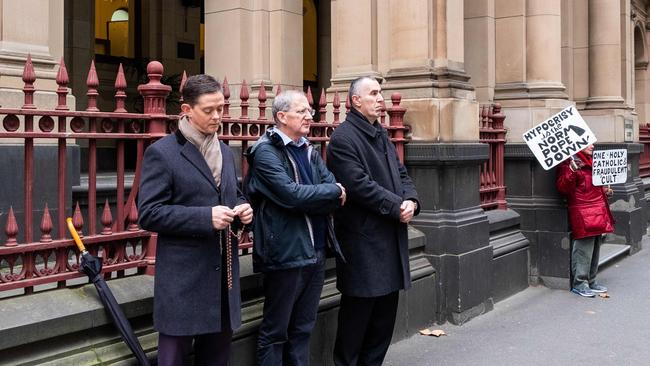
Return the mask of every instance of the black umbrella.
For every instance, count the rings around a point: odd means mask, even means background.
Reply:
[[[72,223],[72,218],[67,218],[67,225],[70,232],[81,253],[81,261],[79,271],[85,273],[94,284],[101,300],[106,310],[110,315],[119,331],[123,340],[128,346],[141,365],[149,366],[149,361],[132,329],[128,320],[114,297],[102,275],[101,271],[102,267],[102,261],[89,253],[80,239],[77,232]]]

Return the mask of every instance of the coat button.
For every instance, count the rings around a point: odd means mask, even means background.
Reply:
[[[215,271],[219,271],[220,270],[220,266],[216,266],[214,267]]]

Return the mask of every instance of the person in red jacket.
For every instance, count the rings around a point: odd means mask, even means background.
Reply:
[[[566,196],[570,223],[572,231],[573,244],[571,255],[572,292],[585,297],[595,297],[595,293],[608,292],[606,287],[597,283],[596,278],[598,267],[600,245],[602,241],[602,234],[614,232],[614,220],[609,207],[608,199],[613,193],[611,188],[603,186],[593,186],[592,181],[592,154],[595,147],[591,145],[579,152],[571,159],[566,160],[558,166],[556,184],[558,191]]]

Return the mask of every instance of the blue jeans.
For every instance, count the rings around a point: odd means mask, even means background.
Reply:
[[[602,240],[600,235],[589,237],[574,240],[572,250],[571,257],[572,287],[578,289],[586,289],[595,283],[596,276],[598,269],[600,247]]]
[[[325,250],[317,251],[317,263],[309,266],[268,272],[264,274],[264,290],[265,298],[262,322],[260,326],[257,344],[257,364],[263,366],[294,365],[309,365],[309,339],[316,321],[319,301],[323,286],[324,280]]]

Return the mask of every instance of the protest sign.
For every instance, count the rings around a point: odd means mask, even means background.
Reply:
[[[592,183],[595,186],[611,185],[612,184],[625,183],[627,179],[627,173],[628,169],[627,164],[627,149],[613,149],[611,150],[602,150],[593,152]]]
[[[597,141],[595,135],[589,128],[586,123],[579,114],[575,106],[570,106],[547,119],[524,133],[523,138],[526,143],[544,169],[548,170]]]

